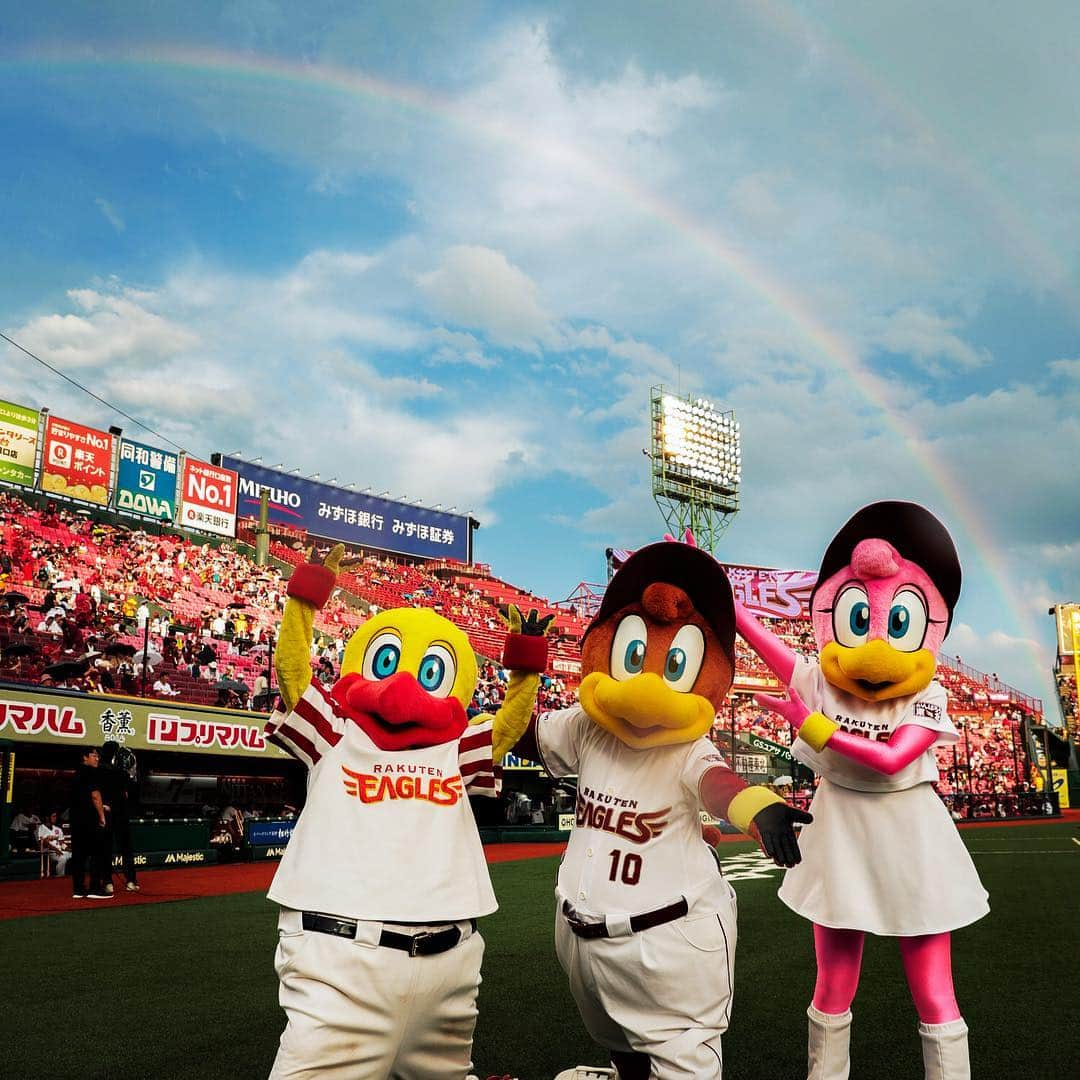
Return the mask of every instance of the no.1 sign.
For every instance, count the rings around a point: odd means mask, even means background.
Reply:
[[[187,458],[184,463],[181,485],[181,501],[179,523],[182,528],[225,536],[235,537],[237,497],[237,473],[193,459]]]

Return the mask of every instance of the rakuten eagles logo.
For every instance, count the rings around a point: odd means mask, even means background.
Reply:
[[[590,828],[612,833],[634,843],[643,844],[660,835],[668,825],[671,807],[649,812],[638,812],[636,800],[622,800],[606,794],[596,793],[585,787],[579,790],[576,801],[576,827],[581,828]]]
[[[389,800],[410,800],[431,803],[438,806],[453,806],[461,799],[463,792],[462,777],[457,774],[444,778],[437,768],[400,765],[401,769],[423,769],[422,775],[397,774],[393,766],[385,766],[386,772],[363,773],[354,771],[342,765],[345,793],[365,804],[380,803]]]

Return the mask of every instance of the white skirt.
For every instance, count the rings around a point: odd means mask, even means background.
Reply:
[[[988,895],[948,812],[929,782],[899,791],[875,793],[849,789],[822,779],[810,807],[815,821],[802,829],[799,842],[803,862],[787,871],[778,895],[793,911],[818,924],[833,928],[856,929],[882,936],[910,936],[943,933],[972,923],[989,912]]]

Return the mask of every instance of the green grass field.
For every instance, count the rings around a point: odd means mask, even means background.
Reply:
[[[275,911],[260,893],[173,903],[88,911],[0,922],[0,968],[4,990],[0,1076],[18,1078],[238,1080],[266,1077],[285,1017],[277,1005],[272,958],[276,936]],[[991,896],[992,914],[953,940],[957,993],[972,1034],[973,1076],[978,1080],[1053,1080],[1071,1075],[1080,1056],[1080,1029],[1076,1023],[1076,904],[1080,891],[1080,830],[1068,824],[1037,824],[1030,827],[966,831],[965,838]],[[491,871],[502,909],[481,925],[487,946],[474,1055],[479,1075],[508,1072],[527,1080],[550,1080],[561,1067],[604,1063],[604,1054],[585,1036],[555,958],[551,935],[555,858],[494,865]],[[776,900],[777,873],[734,881],[740,906],[734,1015],[724,1046],[726,1079],[804,1077],[805,1009],[814,982],[810,927]],[[922,1077],[915,1016],[904,983],[894,941],[869,939],[855,1012],[852,1077],[885,1080]],[[725,860],[754,850],[749,843],[721,847]]]

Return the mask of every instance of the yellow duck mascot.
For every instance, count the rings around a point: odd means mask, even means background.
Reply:
[[[272,1080],[384,1078],[403,1080],[463,1080],[469,1072],[484,943],[475,921],[497,907],[468,795],[498,796],[498,762],[528,727],[547,656],[546,632],[551,620],[510,608],[502,663],[512,671],[505,701],[494,715],[466,719],[477,680],[476,657],[464,632],[428,608],[382,611],[360,627],[347,644],[340,679],[328,692],[312,679],[309,649],[315,612],[327,602],[343,564],[344,548],[338,544],[321,564],[313,560],[298,567],[291,578],[274,661],[283,702],[267,723],[266,736],[308,767],[307,799],[268,894],[281,907],[275,964],[280,982],[279,998],[288,1020],[271,1074]]]

